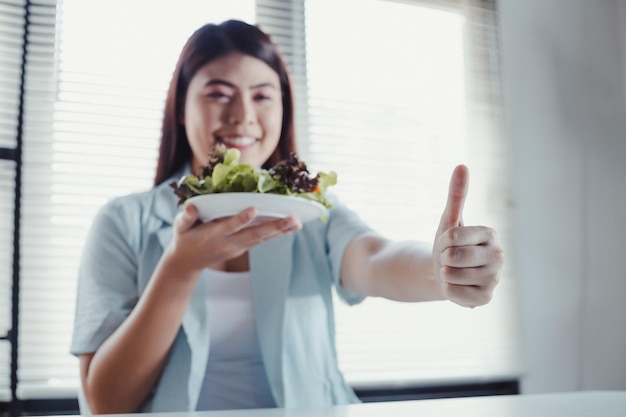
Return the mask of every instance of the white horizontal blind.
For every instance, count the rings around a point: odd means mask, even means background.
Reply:
[[[154,178],[165,94],[180,50],[191,33],[204,23],[236,18],[252,21],[254,17],[253,0],[210,2],[199,0],[160,1],[148,0],[64,0],[58,11],[56,44],[54,31],[43,33],[39,45],[46,48],[37,79],[43,97],[29,101],[29,131],[25,137],[24,160],[24,205],[22,246],[23,264],[20,322],[19,378],[18,395],[21,399],[75,397],[78,384],[78,362],[69,352],[74,313],[77,267],[85,236],[95,211],[111,197],[149,189]],[[35,82],[34,70],[28,80]]]
[[[464,163],[470,167],[470,190],[463,217],[468,224],[486,224],[498,230],[505,251],[508,245],[507,162],[506,147],[499,130],[501,108],[499,100],[495,11],[491,1],[437,1],[315,0],[307,2],[307,52],[310,128],[308,143],[310,167],[339,172],[337,192],[342,201],[358,212],[363,219],[384,235],[398,239],[423,240],[431,244],[446,200],[450,175],[455,164]],[[494,300],[488,306],[470,310],[445,302],[423,303],[394,303],[379,299],[368,299],[363,305],[351,308],[336,302],[339,361],[349,382],[356,387],[412,384],[453,383],[518,377],[521,373],[514,284],[508,267]]]
[[[0,147],[8,152],[15,150],[17,143],[21,70],[23,50],[24,10],[24,0],[0,0]],[[15,180],[15,162],[8,160],[0,160],[0,337],[6,337],[11,326],[13,255]],[[0,401],[11,401],[10,381],[11,348],[9,340],[0,340]]]
[[[10,379],[10,363],[11,347],[9,341],[0,341],[0,402],[7,402],[11,400]]]
[[[55,50],[56,0],[43,0],[29,6],[29,24],[25,81],[25,92],[22,177],[22,216],[20,220],[20,285],[18,359],[18,379],[17,396],[21,399],[28,399],[24,389],[34,380],[44,377],[59,381],[68,375],[57,373],[60,364],[58,350],[64,347],[63,332],[64,323],[54,319],[68,309],[65,290],[54,278],[68,273],[62,258],[64,248],[62,243],[67,239],[71,239],[72,229],[60,227],[54,220],[55,210],[51,202],[49,189],[52,181],[50,162],[53,147],[51,143],[54,101],[56,97]]]
[[[293,90],[295,114],[294,114],[296,138],[298,138],[298,153],[305,161],[308,154],[308,143],[305,139],[308,135],[308,97],[306,57],[305,18],[305,7],[304,0],[256,0],[256,12],[257,22],[263,30],[271,36],[272,41],[278,45],[279,50],[283,57],[290,74]]]
[[[18,116],[19,92],[21,72],[24,18],[24,0],[0,0],[0,148],[15,148]]]
[[[14,200],[15,162],[4,160],[0,160],[0,265],[3,265],[0,269],[0,337],[6,337],[11,327],[11,307],[13,264],[13,259],[14,251],[13,247],[14,221]]]
[[[14,196],[15,162],[0,159],[0,337],[7,336],[11,326],[11,310],[13,259],[13,246]],[[9,401],[11,397],[10,382],[11,348],[9,340],[0,340],[0,401]]]

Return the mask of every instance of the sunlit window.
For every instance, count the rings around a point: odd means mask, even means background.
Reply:
[[[472,68],[474,42],[466,11],[460,7],[429,7],[427,2],[418,3],[369,0],[309,0],[307,4],[307,47],[309,135],[307,149],[312,166],[322,170],[335,170],[340,174],[336,192],[342,200],[378,231],[392,238],[432,242],[445,204],[451,172],[456,164],[468,164],[472,173],[464,217],[468,223],[489,225],[499,230],[506,225],[505,214],[485,197],[485,190],[492,189],[497,178],[506,175],[506,166],[485,173],[484,163],[498,157],[492,143],[500,137],[478,131],[478,108],[489,108],[496,103],[477,103],[471,93],[484,87]],[[337,301],[337,337],[340,362],[349,382],[358,387],[411,384],[418,385],[457,382],[482,378],[494,379],[512,377],[519,371],[515,311],[507,283],[489,306],[470,311],[449,303],[395,303],[379,299],[368,299],[360,306],[350,308]],[[498,72],[492,68],[494,79],[489,82],[497,82]],[[478,154],[470,149],[484,149],[486,153]],[[495,128],[498,120],[489,120]]]

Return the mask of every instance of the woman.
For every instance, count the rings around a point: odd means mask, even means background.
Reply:
[[[331,293],[333,286],[344,301],[353,305],[369,295],[403,301],[449,300],[471,308],[489,302],[504,260],[494,232],[486,227],[463,227],[460,220],[467,187],[467,169],[460,165],[453,174],[448,202],[433,247],[416,243],[393,243],[376,234],[353,213],[335,201],[326,222],[314,221],[303,225],[294,217],[251,225],[258,212],[252,207],[224,220],[202,224],[193,205],[181,211],[169,183],[187,172],[196,172],[208,162],[210,152],[218,142],[240,150],[242,162],[268,168],[295,151],[292,91],[286,68],[273,42],[255,26],[234,20],[217,25],[208,24],[194,33],[183,49],[168,92],[155,185],[149,192],[117,198],[104,206],[94,220],[80,265],[77,307],[72,353],[80,357],[81,383],[88,404],[82,403],[82,412],[109,413],[275,407],[322,406],[358,402],[337,366]]]

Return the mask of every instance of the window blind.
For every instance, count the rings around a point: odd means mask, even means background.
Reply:
[[[24,0],[1,0],[0,5],[0,148],[15,148],[16,144],[17,122],[21,71],[23,40],[24,14]]]
[[[11,326],[13,259],[14,210],[15,190],[15,163],[9,158],[17,145],[17,135],[22,58],[23,54],[24,0],[0,0],[0,148],[5,159],[0,159],[0,338],[7,337]],[[11,355],[11,346],[8,339],[0,339],[0,401],[9,401],[11,397],[10,373]]]
[[[289,71],[293,87],[294,103],[294,115],[296,135],[298,139],[298,152],[305,162],[308,155],[308,111],[308,93],[306,60],[305,17],[305,0],[256,0],[256,14],[257,22],[264,31],[270,34],[273,42],[277,44]]]
[[[14,181],[15,165],[14,161],[0,160],[0,266],[0,313],[0,337],[8,336],[8,332],[11,327],[11,310],[13,259],[13,252],[14,190]],[[9,340],[0,339],[0,401],[7,401],[11,400],[10,367],[11,348]]]
[[[165,94],[180,50],[192,31],[208,21],[219,21],[234,17],[249,21],[254,18],[254,3],[250,0],[241,0],[225,2],[185,1],[64,0],[55,14],[53,0],[47,9],[46,28],[42,28],[36,45],[41,64],[29,72],[29,127],[24,144],[24,205],[22,247],[22,290],[20,300],[20,337],[18,397],[22,399],[75,397],[78,384],[78,362],[69,352],[73,320],[77,267],[85,236],[96,210],[112,197],[151,188],[154,177]]]
[[[20,220],[20,284],[19,307],[18,370],[17,396],[21,399],[25,389],[38,373],[53,381],[61,380],[65,375],[57,371],[63,367],[63,359],[57,352],[63,344],[64,325],[59,320],[64,318],[63,312],[67,309],[65,290],[57,278],[68,273],[68,267],[63,262],[64,241],[72,238],[72,230],[58,227],[53,216],[57,210],[51,203],[52,169],[50,162],[52,158],[53,109],[56,97],[55,49],[56,45],[56,0],[42,0],[29,5],[29,21],[25,81],[22,182],[22,216]]]
[[[470,167],[470,189],[464,213],[466,223],[494,226],[506,251],[509,240],[507,194],[508,158],[500,127],[499,76],[496,13],[493,1],[428,1],[316,0],[306,2],[309,133],[309,164],[315,169],[339,172],[337,195],[378,231],[395,239],[432,241],[446,201],[449,177],[455,164],[464,163]],[[448,302],[418,303],[395,303],[379,299],[368,299],[360,306],[349,308],[336,301],[338,354],[348,382],[357,387],[442,384],[516,378],[521,372],[514,283],[508,267],[494,299],[490,305],[470,311]]]

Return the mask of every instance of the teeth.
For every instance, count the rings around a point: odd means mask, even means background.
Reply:
[[[236,146],[248,146],[253,144],[257,140],[253,137],[245,136],[241,137],[237,137],[223,138],[223,142],[227,145]]]

